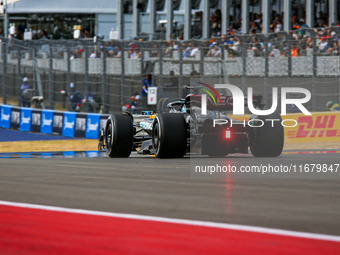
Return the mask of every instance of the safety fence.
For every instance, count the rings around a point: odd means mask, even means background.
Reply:
[[[45,99],[42,108],[64,110],[72,110],[68,98],[61,90],[70,91],[69,84],[73,82],[81,97],[80,108],[81,112],[120,112],[123,106],[130,105],[132,96],[141,95],[143,100],[137,102],[137,111],[148,110],[163,110],[166,103],[184,97],[187,93],[185,86],[190,84],[190,78],[218,78],[221,83],[228,83],[241,87],[245,93],[247,87],[253,87],[254,93],[262,94],[267,105],[271,102],[271,87],[304,87],[312,92],[312,100],[306,105],[309,110],[318,111],[324,110],[327,101],[340,101],[340,69],[339,28],[310,29],[306,27],[298,30],[265,35],[261,34],[242,35],[238,34],[213,38],[211,40],[169,41],[116,41],[61,40],[55,41],[47,40],[20,41],[13,39],[1,38],[0,95],[4,104],[20,105],[22,77],[27,77],[32,89],[33,96],[41,96]],[[150,84],[157,89],[155,100],[150,103],[142,94],[143,78],[150,73]],[[96,107],[91,107],[89,98],[96,96]]]

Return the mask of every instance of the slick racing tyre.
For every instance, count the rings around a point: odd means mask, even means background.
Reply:
[[[284,141],[284,129],[281,123],[282,119],[280,115],[276,112],[275,112],[267,116],[262,116],[252,115],[249,119],[250,123],[254,126],[259,126],[262,124],[261,121],[256,121],[256,119],[260,120],[264,123],[262,127],[253,127],[253,130],[248,134],[249,138],[249,144],[251,152],[255,157],[276,157],[281,155],[283,149]],[[269,121],[265,120],[274,119],[279,120],[277,121]]]
[[[161,158],[180,158],[184,156],[186,151],[187,143],[187,129],[185,120],[182,114],[178,113],[163,113],[157,115],[154,120],[153,124],[152,135],[152,142],[156,157]]]
[[[105,135],[105,139],[106,149],[108,156],[112,158],[119,157],[128,157],[131,153],[133,145],[133,136],[134,136],[132,119],[129,115],[123,114],[114,114],[109,117],[106,124]]]

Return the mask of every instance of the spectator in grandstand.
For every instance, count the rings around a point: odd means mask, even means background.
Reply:
[[[70,60],[73,60],[77,58],[77,53],[76,55],[77,49],[75,52],[71,52]]]
[[[339,55],[339,41],[338,40],[334,40],[333,45],[333,49],[332,54],[335,55]]]
[[[117,46],[116,49],[116,51],[114,55],[112,56],[115,58],[120,58],[122,55],[122,51],[120,46]]]
[[[212,43],[210,47],[210,50],[208,52],[206,56],[209,57],[217,57],[221,55],[221,51],[217,45],[217,42],[216,41],[212,42]]]
[[[321,53],[326,53],[326,52],[328,49],[329,48],[328,43],[326,36],[323,36],[321,39],[321,41],[318,46],[320,54]]]
[[[250,33],[255,34],[257,33],[261,33],[261,28],[260,24],[258,27],[257,23],[256,23],[252,21],[251,23],[250,21],[250,30],[249,28]]]
[[[214,48],[213,46],[213,50],[212,55],[214,57],[221,57],[221,51],[220,46],[219,48],[216,44]]]
[[[82,58],[82,55],[84,51],[83,49],[79,49],[78,52],[77,56],[78,54],[78,58]]]
[[[258,49],[254,44],[250,43],[248,46],[248,50],[254,51],[254,56],[258,56]]]
[[[23,82],[20,88],[21,94],[21,103],[22,107],[30,107],[31,103],[32,94],[31,87],[28,83],[28,79],[29,78],[25,77],[23,78]]]
[[[97,56],[95,49],[93,52],[89,57],[90,59],[94,59],[98,57]]]
[[[329,38],[325,39],[327,40],[327,46],[328,48],[325,53],[327,54],[325,55],[329,55],[333,54],[333,53],[335,50],[337,46],[337,39],[335,38]]]
[[[128,52],[129,54],[129,58],[134,59],[136,56],[136,52],[134,48],[132,50],[131,48]]]
[[[108,57],[113,57],[115,55],[116,51],[116,47],[113,46],[112,43],[108,42],[106,42],[106,47],[108,55]]]
[[[232,58],[236,55],[235,54],[234,50],[230,47],[228,43],[224,43],[224,50],[228,52],[228,56],[231,58]]]
[[[171,41],[167,41],[165,44],[164,56],[167,57],[172,58],[173,56],[174,46],[175,42]]]
[[[329,101],[326,103],[327,111],[340,111],[340,107],[339,103],[333,101]]]
[[[141,58],[141,52],[139,48],[135,48],[134,50],[133,48],[134,53],[135,53],[133,58],[136,59]]]
[[[90,34],[90,30],[91,29],[87,28],[84,30],[85,34],[84,37],[87,38],[92,38],[93,37],[91,33]]]
[[[147,97],[148,89],[151,85],[152,87],[152,79],[151,75],[148,74],[147,76],[146,74],[142,81],[142,104],[145,109],[147,105]]]
[[[208,57],[212,57],[212,55],[214,48],[217,43],[218,42],[214,42],[209,46],[210,50],[209,48],[208,52],[206,56]]]
[[[192,43],[189,43],[188,47],[184,50],[183,51],[183,58],[192,57],[194,57],[196,53],[199,49],[197,46]]]
[[[313,43],[312,38],[311,38],[306,35],[304,35],[305,41],[304,40],[305,46],[306,51],[308,49],[313,49]]]
[[[242,13],[241,4],[237,4],[236,7],[236,21],[238,22],[242,21],[241,20]]]
[[[150,57],[158,57],[160,52],[159,51],[158,45],[156,44],[155,43],[153,50],[150,51]]]
[[[128,51],[129,57],[130,58],[135,58],[136,54],[135,50],[134,49],[138,46],[132,42],[130,42],[129,45],[130,47]]]
[[[296,43],[292,43],[291,50],[291,57],[301,56],[301,52],[300,48],[298,48]]]
[[[85,29],[81,29],[80,31],[80,35],[79,38],[85,38]]]
[[[237,52],[239,51],[239,47],[241,44],[241,42],[239,38],[235,37],[234,36],[233,43],[233,49],[236,53]]]
[[[231,43],[228,43],[230,49],[232,49],[235,55],[236,53],[236,56],[238,52],[238,48],[235,44],[234,46],[234,42],[232,41],[229,42]]]
[[[73,55],[72,57],[72,54],[70,59],[75,59],[82,58],[82,55],[83,49],[78,49],[80,50],[76,50]]]
[[[254,22],[258,29],[259,30],[261,31],[262,30],[261,26],[262,22],[262,14],[258,14],[258,13],[254,16],[256,17],[254,21]]]
[[[276,45],[274,45],[273,44],[272,49],[269,54],[269,57],[276,57],[277,51],[280,56],[280,54],[279,49],[278,51]]]
[[[279,18],[276,22],[276,25],[274,29],[274,32],[277,33],[283,30],[283,25],[281,20]]]
[[[214,13],[212,13],[211,18],[211,29],[213,33],[216,33],[221,31],[221,20],[222,14],[221,16],[221,11],[220,9],[216,9]]]
[[[40,30],[39,33],[39,39],[42,39],[47,40],[48,38],[47,32],[44,30]]]
[[[224,43],[228,41],[227,38],[227,37],[224,33],[223,35],[222,33],[221,38],[222,43]],[[229,30],[230,30],[230,29],[229,28]]]

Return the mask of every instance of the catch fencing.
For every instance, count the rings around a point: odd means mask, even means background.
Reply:
[[[46,40],[21,41],[14,39],[1,38],[0,85],[0,94],[3,104],[20,105],[20,88],[23,77],[28,77],[34,96],[44,96],[43,108],[62,110],[70,110],[68,100],[60,91],[69,89],[69,84],[73,82],[81,95],[87,98],[90,93],[95,93],[101,107],[94,111],[105,113],[121,112],[123,106],[130,104],[132,96],[142,93],[142,81],[145,75],[151,74],[152,85],[158,88],[156,105],[139,105],[139,111],[144,110],[164,111],[168,102],[182,98],[190,91],[184,87],[190,84],[190,78],[217,78],[220,82],[236,85],[246,91],[247,87],[253,87],[254,93],[264,95],[264,102],[270,107],[272,87],[304,87],[312,93],[312,99],[306,105],[309,111],[325,111],[327,101],[340,101],[340,81],[339,28],[305,29],[288,32],[281,32],[273,34],[233,35],[206,40],[174,41],[124,41],[64,40]],[[81,111],[89,112],[88,101],[81,105]]]

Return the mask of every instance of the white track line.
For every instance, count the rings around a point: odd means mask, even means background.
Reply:
[[[19,207],[25,208],[46,210],[51,211],[73,213],[101,216],[124,218],[126,219],[143,220],[159,222],[179,224],[183,224],[195,226],[209,227],[226,229],[243,231],[247,231],[268,234],[288,236],[295,237],[313,239],[331,241],[340,242],[340,236],[327,235],[323,234],[318,234],[285,230],[251,226],[243,225],[221,223],[209,222],[193,220],[177,219],[161,217],[138,215],[132,214],[114,213],[97,211],[78,209],[65,208],[61,207],[38,205],[34,204],[20,203],[4,201],[0,201],[0,205]]]

